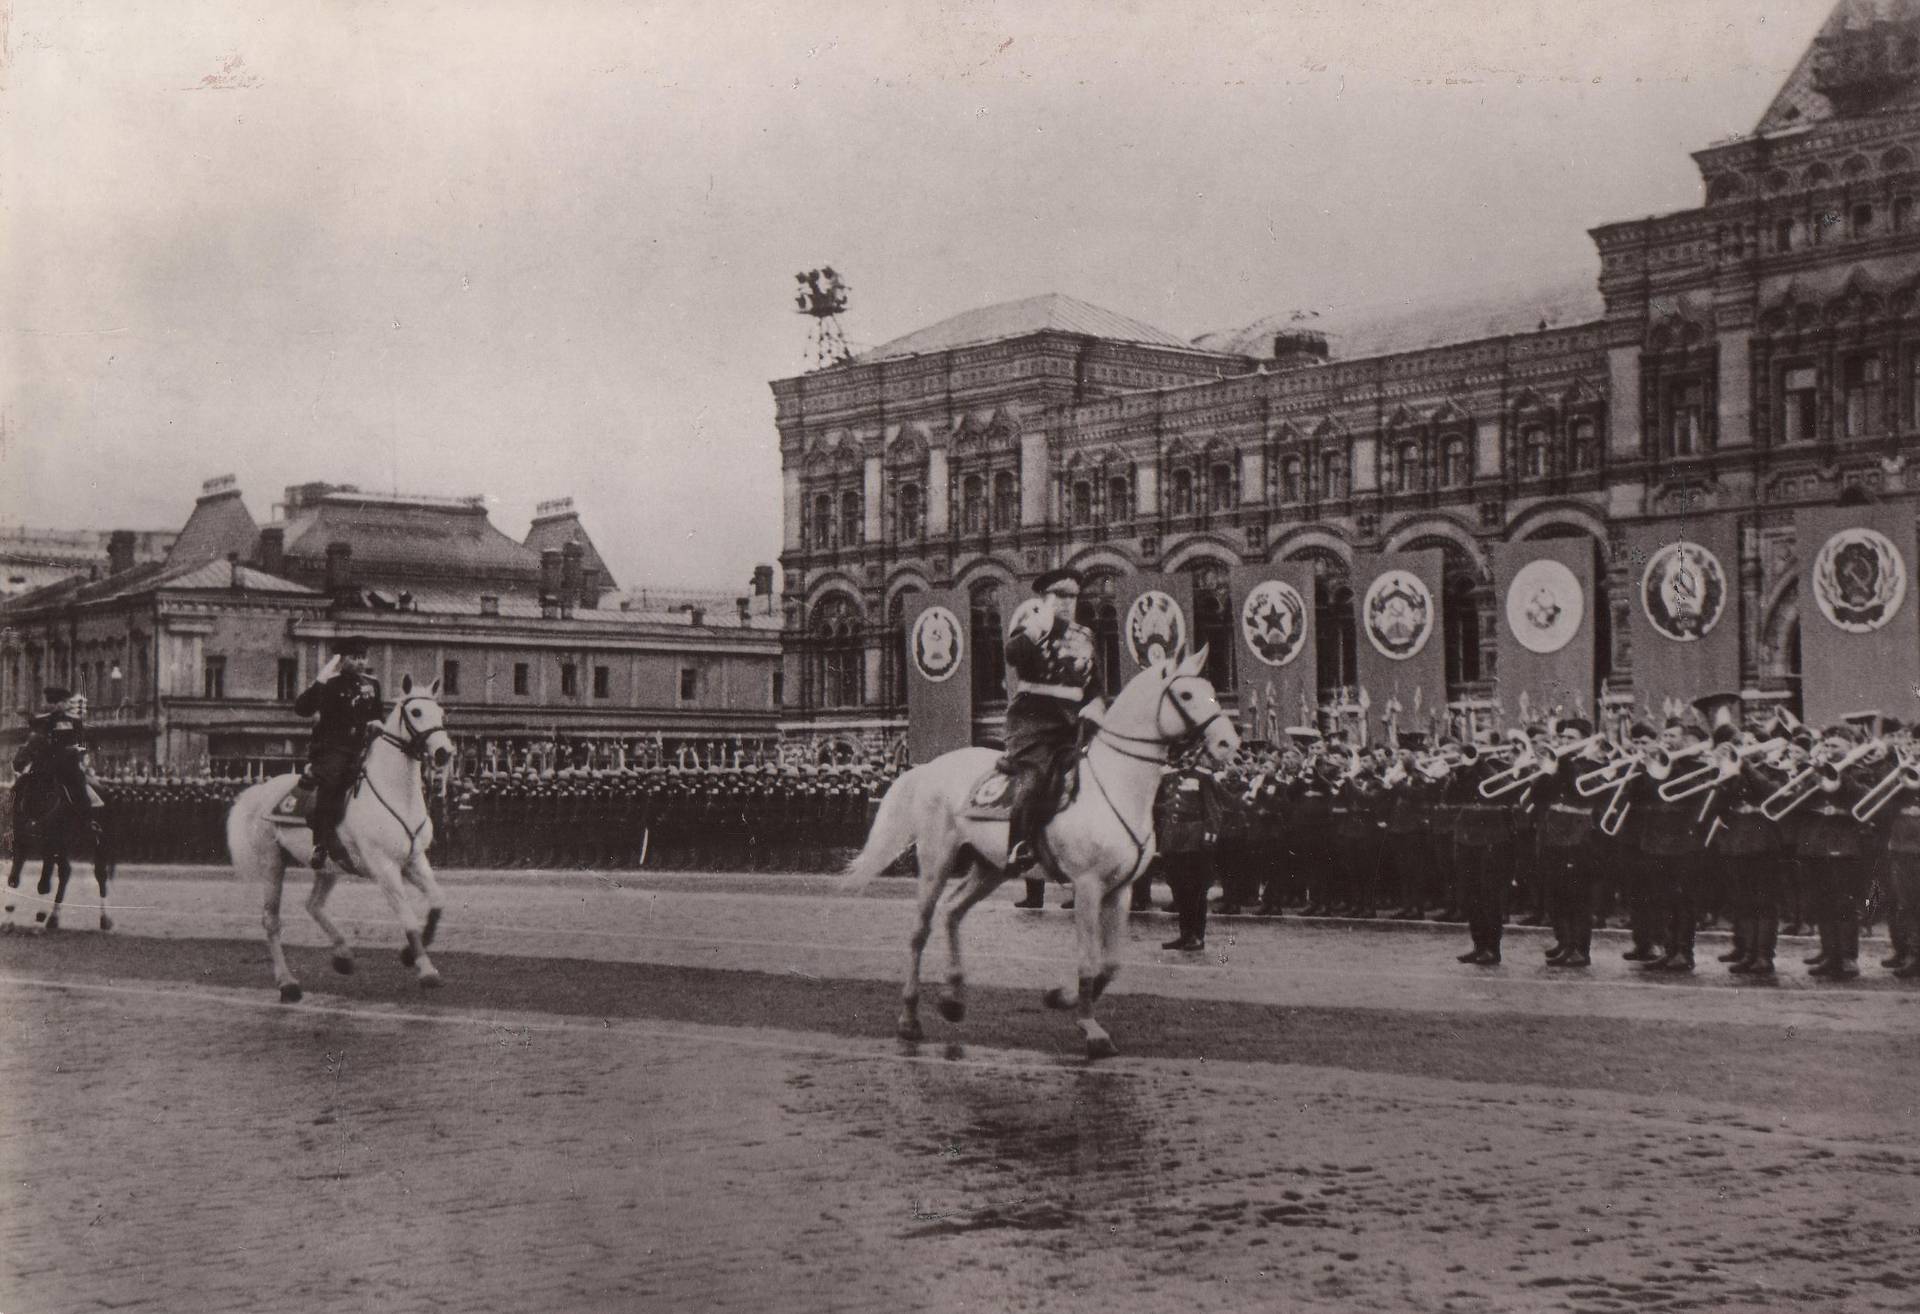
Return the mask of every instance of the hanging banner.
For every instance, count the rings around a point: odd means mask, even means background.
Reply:
[[[1627,536],[1627,585],[1630,590],[1629,623],[1636,717],[1652,719],[1657,729],[1661,709],[1669,698],[1690,702],[1705,695],[1740,689],[1740,636],[1737,525],[1731,515],[1693,521],[1671,521],[1629,526]]]
[[[972,654],[968,643],[970,603],[965,591],[949,589],[920,593],[908,604],[905,615],[908,710],[908,745],[913,763],[923,764],[952,749],[969,746],[972,739]]]
[[[1145,666],[1182,650],[1191,651],[1194,643],[1193,633],[1192,578],[1184,574],[1126,575],[1117,582],[1116,595],[1119,617],[1122,686]]]
[[[1523,694],[1528,711],[1536,720],[1551,714],[1593,716],[1595,706],[1596,577],[1594,540],[1583,537],[1496,544],[1493,555],[1494,603],[1498,633],[1498,696],[1508,716],[1518,717]]]
[[[1398,700],[1398,724],[1405,729],[1424,725],[1433,709],[1446,703],[1445,645],[1441,613],[1443,554],[1435,549],[1378,556],[1356,555],[1352,568],[1359,691],[1369,704],[1369,740],[1376,739],[1391,705]]]
[[[1920,603],[1913,597],[1916,535],[1912,506],[1869,506],[1808,508],[1795,513],[1796,549],[1799,560],[1799,618],[1804,719],[1819,729],[1855,712],[1874,711],[1906,722],[1915,718],[1920,670]]]
[[[1315,570],[1309,562],[1288,562],[1234,567],[1228,578],[1235,634],[1241,735],[1244,741],[1284,745],[1288,726],[1315,725],[1318,702],[1315,609]]]

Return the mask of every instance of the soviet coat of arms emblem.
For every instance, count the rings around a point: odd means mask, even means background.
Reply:
[[[1409,660],[1423,650],[1432,633],[1435,610],[1433,597],[1426,584],[1411,572],[1396,569],[1384,572],[1375,579],[1366,592],[1362,608],[1363,627],[1371,643],[1383,655],[1395,661]]]
[[[1124,630],[1128,650],[1136,664],[1143,667],[1168,658],[1185,647],[1187,639],[1185,618],[1177,602],[1166,592],[1150,590],[1138,595],[1128,610]]]
[[[1584,617],[1584,591],[1571,569],[1557,560],[1542,558],[1529,562],[1516,572],[1507,590],[1506,615],[1510,632],[1523,649],[1546,655],[1563,649],[1577,633]]]
[[[1665,545],[1652,554],[1643,573],[1640,590],[1642,610],[1656,632],[1675,642],[1693,642],[1709,634],[1724,614],[1728,594],[1726,573],[1717,557],[1702,545],[1688,540],[1679,540]]]
[[[1838,530],[1823,544],[1812,565],[1812,587],[1819,610],[1836,627],[1848,633],[1867,633],[1885,626],[1901,608],[1907,587],[1907,571],[1898,549],[1885,535],[1868,528],[1857,527]]]
[[[1242,610],[1241,623],[1243,636],[1250,651],[1263,663],[1275,667],[1287,665],[1302,651],[1307,633],[1308,613],[1300,592],[1282,580],[1265,580],[1256,585],[1249,591]]]
[[[935,605],[924,610],[914,623],[910,646],[914,664],[923,678],[932,683],[940,683],[950,678],[958,669],[962,652],[963,638],[957,616],[947,607]]]

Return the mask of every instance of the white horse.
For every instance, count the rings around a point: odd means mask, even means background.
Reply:
[[[419,691],[409,675],[402,679],[401,696],[381,725],[373,728],[336,835],[355,872],[375,880],[407,935],[401,961],[415,968],[422,988],[443,983],[426,954],[444,909],[444,899],[426,856],[433,834],[422,785],[423,763],[442,770],[455,753],[438,700],[439,681]],[[303,990],[287,965],[281,941],[280,905],[288,861],[309,865],[314,845],[304,820],[280,808],[300,778],[292,773],[254,785],[237,796],[226,821],[229,849],[236,871],[264,884],[263,924],[281,1000],[295,1003]],[[344,935],[323,908],[339,876],[332,868],[316,874],[305,907],[330,940],[335,971],[351,974],[355,959]],[[410,905],[402,880],[418,886],[429,902],[424,926]]]
[[[1075,1010],[1090,1059],[1117,1052],[1093,1014],[1094,1004],[1116,974],[1123,919],[1122,893],[1146,868],[1154,852],[1151,811],[1172,744],[1198,739],[1218,762],[1227,760],[1239,746],[1239,738],[1202,671],[1206,649],[1184,660],[1178,656],[1147,667],[1128,683],[1102,717],[1093,739],[1080,756],[1078,795],[1045,827],[1044,843],[1060,872],[1072,880],[1079,959],[1077,990],[1050,989],[1045,996],[1049,1007]],[[950,971],[937,1005],[943,1017],[956,1022],[964,1018],[964,981],[958,927],[965,914],[1006,879],[1007,820],[969,817],[969,795],[998,757],[991,749],[957,749],[901,775],[884,796],[866,844],[839,882],[842,891],[856,891],[911,846],[917,846],[918,901],[897,1034],[910,1042],[923,1038],[917,1011],[921,962],[936,906],[950,880],[960,880],[945,909]]]

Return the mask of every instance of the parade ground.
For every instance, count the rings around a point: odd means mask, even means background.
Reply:
[[[1543,932],[1511,929],[1500,968],[1460,967],[1460,928],[1215,917],[1204,955],[1165,953],[1169,915],[1131,917],[1124,971],[1101,1009],[1121,1056],[1089,1065],[1074,1027],[1039,997],[1072,974],[1070,913],[1016,911],[1007,889],[967,920],[972,1009],[958,1026],[923,1008],[929,1038],[917,1047],[893,1039],[910,884],[888,878],[849,898],[821,877],[444,873],[450,906],[433,954],[447,984],[424,993],[397,959],[398,933],[372,887],[344,884],[331,905],[359,951],[353,975],[335,975],[293,881],[284,914],[305,1000],[282,1005],[272,986],[253,895],[217,868],[124,868],[113,891],[115,932],[100,934],[92,885],[77,874],[58,933],[0,937],[5,1056],[0,1077],[0,1311],[1059,1310],[1896,1310],[1920,1306],[1920,992],[1875,969],[1843,987],[1808,981],[1785,940],[1778,983],[1746,984],[1710,962],[1725,940],[1703,936],[1696,975],[1653,980],[1620,961],[1625,935],[1600,932],[1591,970],[1559,973],[1542,965]],[[926,974],[945,974],[937,935]]]

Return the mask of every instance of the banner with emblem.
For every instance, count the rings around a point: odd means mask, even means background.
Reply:
[[[1369,738],[1377,738],[1382,718],[1391,701],[1398,699],[1401,725],[1407,729],[1423,722],[1432,708],[1445,705],[1447,692],[1441,605],[1444,556],[1436,549],[1377,556],[1355,555],[1352,573],[1355,612],[1357,672],[1360,688],[1370,698]]]
[[[1701,696],[1740,688],[1740,636],[1737,527],[1731,515],[1707,519],[1634,525],[1628,528],[1626,583],[1629,593],[1629,634],[1637,717],[1673,698],[1689,703]]]
[[[910,601],[905,613],[909,748],[913,763],[923,764],[952,749],[969,746],[972,739],[972,687],[969,630],[970,603],[965,591],[952,589],[923,592]]]
[[[1243,740],[1284,743],[1286,727],[1313,722],[1310,712],[1318,706],[1314,567],[1308,562],[1288,562],[1234,567],[1228,578],[1236,634],[1239,720]]]
[[[1116,584],[1122,685],[1147,665],[1183,649],[1191,651],[1194,642],[1192,626],[1192,578],[1184,574],[1142,574],[1122,577]]]
[[[1912,506],[1868,505],[1864,506],[1807,508],[1796,513],[1803,715],[1810,724],[1821,728],[1857,711],[1877,711],[1906,722],[1914,717],[1920,671],[1920,604],[1913,596],[1916,535]]]
[[[1582,537],[1496,544],[1493,555],[1494,608],[1497,627],[1498,697],[1509,715],[1517,715],[1522,693],[1529,707],[1544,715],[1557,706],[1570,717],[1580,708],[1591,718],[1595,705],[1596,570],[1594,540]]]

